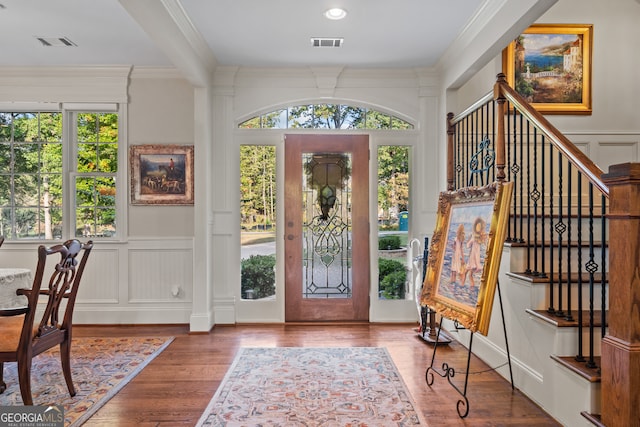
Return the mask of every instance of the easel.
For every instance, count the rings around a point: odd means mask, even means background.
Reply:
[[[452,387],[461,395],[464,400],[458,400],[456,407],[459,417],[464,418],[469,414],[469,402],[466,395],[467,391],[470,362],[471,357],[474,332],[471,332],[468,353],[465,375],[464,387],[463,391],[450,380],[455,376],[455,370],[451,367],[446,362],[442,364],[443,373],[433,367],[435,361],[436,351],[439,343],[440,331],[442,327],[442,321],[438,327],[438,332],[435,336],[434,348],[430,365],[425,372],[425,378],[428,386],[432,385],[434,381],[434,373],[443,378],[446,378]],[[512,369],[503,308],[502,300],[499,282],[497,282],[497,288],[499,300],[508,362],[509,367],[510,379],[512,390],[514,390],[514,386]]]
[[[454,339],[445,332],[438,328],[437,329],[436,312],[427,306],[420,306],[420,330],[418,331],[418,335],[421,339],[430,344],[434,344],[438,342],[441,344],[448,344]],[[429,243],[427,236],[424,239],[424,246],[422,260],[422,283],[424,283],[427,268]],[[419,294],[416,298],[416,302],[419,303]],[[427,318],[428,320],[428,327],[427,324]]]

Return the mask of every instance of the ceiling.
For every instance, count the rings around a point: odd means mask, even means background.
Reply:
[[[364,68],[427,67],[435,66],[446,50],[463,31],[487,0],[172,0],[0,0],[0,66],[45,66],[132,65],[138,67],[178,67],[171,31],[163,20],[155,20],[155,16],[171,15],[178,28],[194,46],[208,48],[213,62],[218,65],[262,67],[341,66]],[[314,48],[311,44],[311,37],[337,37],[345,39],[341,48]],[[349,13],[342,21],[331,21],[322,16],[325,9],[342,5]],[[75,45],[70,47],[43,46],[38,37],[50,40],[64,37]]]

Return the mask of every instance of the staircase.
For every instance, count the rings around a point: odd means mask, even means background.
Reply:
[[[640,169],[638,164],[615,165],[607,175],[505,83],[504,75],[500,74],[493,91],[457,116],[447,116],[448,140],[448,190],[484,185],[497,180],[514,181],[510,223],[499,275],[502,307],[513,368],[514,385],[565,426],[593,425],[624,426],[640,425],[640,412],[637,389],[640,385],[640,343],[635,341],[640,334],[637,307],[640,291],[638,267],[640,208]],[[509,379],[500,304],[495,301],[489,334],[474,340],[473,352]],[[469,332],[460,332],[461,341],[470,340]]]

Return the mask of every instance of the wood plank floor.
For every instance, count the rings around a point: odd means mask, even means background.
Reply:
[[[557,422],[517,390],[512,391],[511,385],[477,358],[472,356],[467,394],[469,401],[469,415],[461,420],[456,411],[456,404],[460,396],[445,379],[436,376],[432,388],[425,384],[425,371],[431,361],[433,346],[419,339],[412,325],[365,324],[356,325],[251,325],[217,326],[208,334],[189,334],[186,326],[74,326],[74,336],[175,336],[174,342],[90,419],[84,426],[194,426],[221,382],[237,351],[241,346],[264,347],[378,346],[387,348],[429,426],[560,426]],[[444,361],[456,369],[455,383],[462,389],[467,357],[467,349],[455,342],[438,348],[435,366],[440,368]]]

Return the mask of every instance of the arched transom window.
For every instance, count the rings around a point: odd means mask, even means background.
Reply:
[[[280,109],[254,117],[240,123],[238,127],[244,129],[299,129],[303,128],[314,129],[379,129],[409,130],[415,128],[412,124],[395,116],[372,109],[339,104],[310,104],[308,105],[301,105]]]

